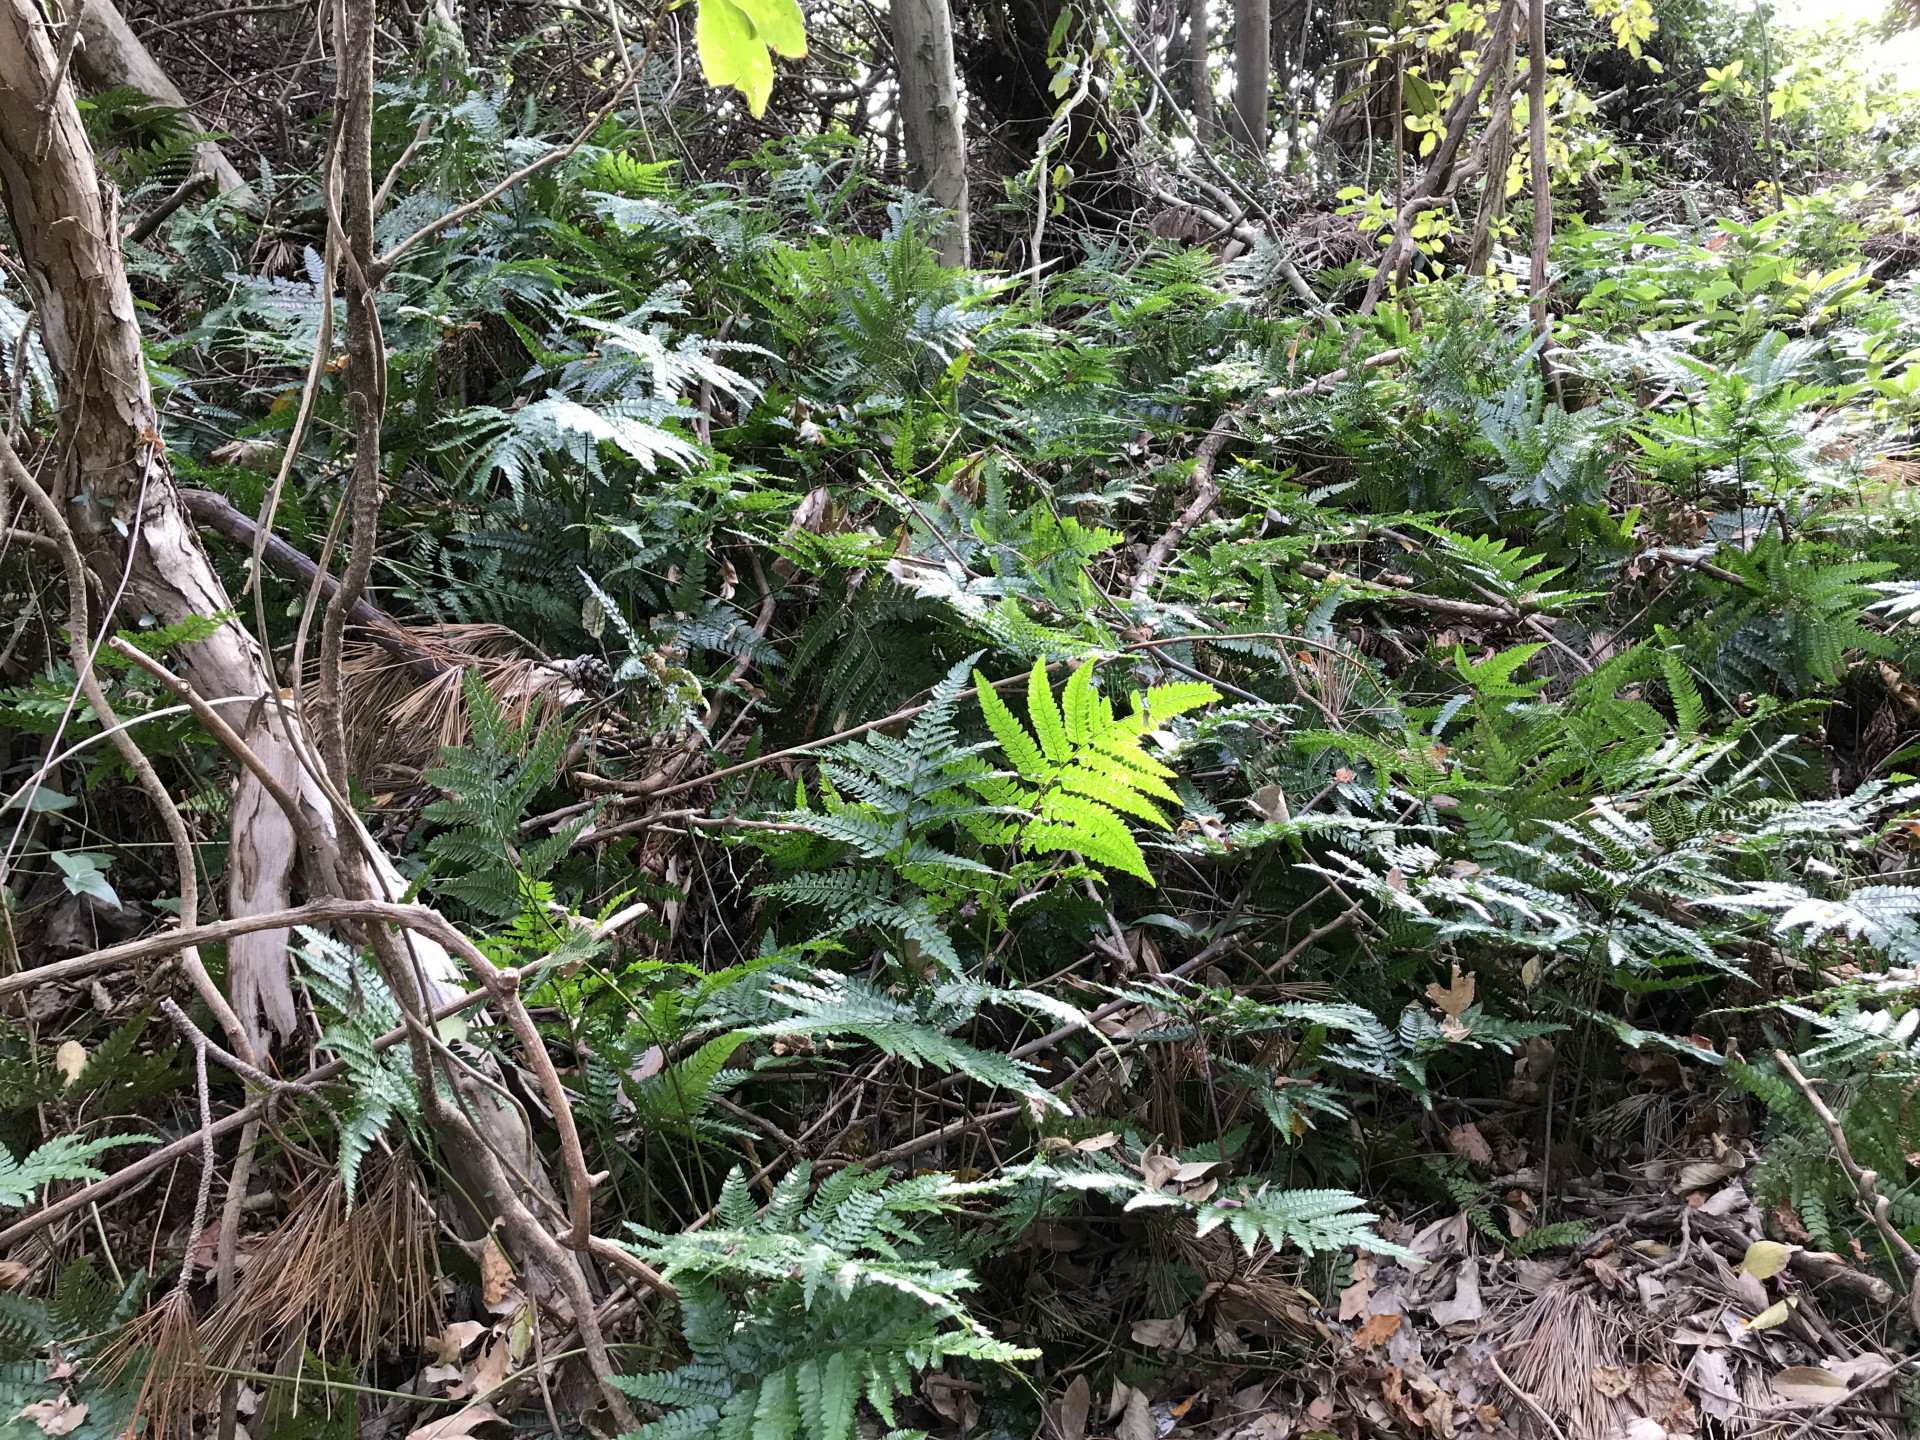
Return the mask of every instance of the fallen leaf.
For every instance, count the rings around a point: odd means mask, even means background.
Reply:
[[[1213,1170],[1223,1163],[1216,1160],[1181,1163],[1173,1173],[1173,1180],[1182,1185],[1191,1184],[1205,1177]]]
[[[1474,1164],[1485,1167],[1492,1165],[1493,1155],[1490,1146],[1474,1122],[1467,1122],[1450,1129],[1447,1137],[1450,1148],[1456,1153],[1465,1157]]]
[[[1116,1132],[1105,1132],[1105,1133],[1075,1142],[1072,1148],[1078,1153],[1091,1153],[1105,1150],[1117,1144],[1120,1138]]]
[[[1283,823],[1290,819],[1289,807],[1283,790],[1277,785],[1266,785],[1257,789],[1249,799],[1248,804],[1267,823]]]
[[[1744,1168],[1744,1163],[1731,1155],[1728,1159],[1692,1162],[1682,1167],[1676,1180],[1671,1187],[1671,1193],[1679,1194],[1690,1191],[1704,1189],[1738,1173]]]
[[[64,1392],[56,1398],[27,1405],[18,1412],[18,1418],[31,1418],[42,1432],[50,1436],[66,1436],[85,1422],[88,1412],[87,1404],[74,1404]]]
[[[1371,1348],[1384,1344],[1399,1328],[1404,1318],[1400,1313],[1383,1313],[1372,1316],[1354,1332],[1353,1343],[1360,1348]]]
[[[1125,1409],[1116,1428],[1116,1440],[1158,1440],[1157,1429],[1144,1391],[1135,1389],[1130,1392]]]
[[[1107,1424],[1113,1424],[1125,1410],[1132,1392],[1131,1387],[1116,1378],[1113,1383],[1105,1417]]]
[[[1765,1280],[1779,1273],[1800,1247],[1761,1239],[1748,1246],[1741,1269],[1758,1280]]]
[[[1164,1189],[1167,1183],[1177,1172],[1181,1166],[1170,1157],[1150,1151],[1142,1156],[1141,1165],[1144,1180],[1149,1187],[1156,1190]]]
[[[1537,987],[1542,975],[1542,965],[1538,957],[1532,957],[1522,964],[1520,975],[1524,989],[1531,991]],[[1492,1406],[1483,1406],[1482,1410],[1492,1410]],[[1498,1414],[1497,1410],[1493,1413]]]
[[[1429,998],[1448,1017],[1456,1019],[1473,1003],[1477,981],[1473,972],[1462,973],[1457,963],[1451,966],[1451,983],[1445,988],[1436,983],[1428,984],[1426,992]]]
[[[1133,1343],[1155,1349],[1176,1349],[1187,1336],[1189,1327],[1184,1315],[1163,1319],[1148,1319],[1135,1322],[1130,1330]]]
[[[427,1350],[431,1363],[437,1365],[450,1365],[456,1363],[464,1349],[487,1331],[487,1326],[477,1321],[454,1322],[446,1326],[440,1335],[427,1343]]]
[[[514,1277],[511,1264],[491,1233],[485,1239],[479,1262],[483,1302],[490,1307],[501,1304],[511,1289]]]
[[[461,1440],[465,1437],[511,1435],[511,1425],[489,1405],[481,1404],[463,1408],[452,1415],[431,1421],[409,1432],[405,1440]]]
[[[1769,1382],[1774,1393],[1788,1403],[1811,1403],[1823,1405],[1837,1399],[1847,1391],[1848,1387],[1842,1377],[1820,1367],[1795,1366],[1780,1370]]]
[[[1585,1265],[1603,1285],[1609,1289],[1617,1292],[1623,1289],[1624,1279],[1619,1270],[1603,1259],[1591,1258],[1586,1261]]]
[[[1784,1324],[1797,1304],[1797,1297],[1790,1296],[1771,1305],[1750,1320],[1743,1322],[1747,1330],[1767,1330]]]
[[[1478,1262],[1476,1258],[1467,1258],[1461,1265],[1456,1281],[1454,1297],[1450,1300],[1429,1306],[1429,1314],[1435,1323],[1443,1326],[1478,1321],[1484,1313],[1479,1281]]]
[[[1316,1425],[1323,1424],[1332,1419],[1336,1408],[1334,1400],[1329,1396],[1323,1394],[1316,1397],[1308,1406],[1308,1416]]]
[[[1059,1406],[1058,1429],[1060,1440],[1085,1440],[1091,1405],[1090,1386],[1084,1374],[1076,1375],[1065,1391]]]
[[[63,1085],[71,1085],[85,1069],[88,1058],[86,1047],[75,1040],[67,1040],[58,1047],[55,1054],[55,1068],[62,1078]],[[67,1433],[64,1431],[49,1431],[48,1433]]]
[[[504,1380],[510,1365],[510,1342],[507,1337],[495,1336],[472,1363],[464,1370],[464,1378],[473,1396],[485,1396]]]
[[[1496,1430],[1501,1426],[1503,1418],[1501,1413],[1496,1406],[1489,1404],[1482,1404],[1476,1408],[1475,1415],[1483,1430],[1490,1432]]]
[[[1610,1400],[1618,1398],[1626,1394],[1632,1383],[1631,1373],[1624,1368],[1604,1364],[1593,1367],[1590,1377],[1593,1388]]]
[[[1367,1311],[1367,1304],[1374,1291],[1375,1281],[1370,1276],[1358,1279],[1341,1293],[1338,1317],[1343,1323],[1350,1322],[1365,1315]]]
[[[956,1424],[963,1434],[972,1430],[979,1418],[978,1403],[970,1389],[942,1382],[951,1378],[936,1372],[928,1375],[925,1380],[926,1397],[933,1409],[945,1419]]]
[[[1650,1240],[1639,1240],[1633,1242],[1630,1248],[1644,1256],[1657,1259],[1666,1257],[1670,1252],[1670,1247],[1661,1242]]]
[[[0,1262],[0,1289],[17,1289],[28,1281],[32,1274],[32,1268],[18,1261],[6,1260]]]

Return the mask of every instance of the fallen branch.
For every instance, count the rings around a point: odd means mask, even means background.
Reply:
[[[1842,1166],[1854,1184],[1862,1206],[1869,1212],[1876,1229],[1890,1249],[1898,1255],[1909,1276],[1909,1314],[1915,1329],[1920,1331],[1920,1252],[1889,1219],[1891,1200],[1877,1191],[1877,1172],[1861,1168],[1853,1157],[1841,1123],[1784,1050],[1775,1049],[1775,1061],[1811,1106],[1823,1126]]]
[[[1219,498],[1219,484],[1215,473],[1218,459],[1232,435],[1234,423],[1243,411],[1236,407],[1222,411],[1198,447],[1193,474],[1194,498],[1150,548],[1133,582],[1130,599],[1136,605],[1144,602],[1152,582],[1177,546],[1212,508]]]
[[[170,217],[204,190],[215,184],[215,176],[210,172],[198,172],[191,175],[151,210],[128,228],[124,236],[126,241],[136,243],[144,242]]]
[[[414,642],[397,621],[361,598],[349,610],[348,621],[425,681],[445,674],[453,668]],[[237,510],[221,496],[204,490],[180,489],[179,498],[194,521],[253,551],[259,534],[256,521]],[[273,572],[304,586],[312,586],[320,571],[315,562],[278,536],[267,535],[257,552]],[[339,581],[330,575],[318,579],[321,598],[330,600],[339,589]]]

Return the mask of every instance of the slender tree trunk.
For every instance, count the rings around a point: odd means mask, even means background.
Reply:
[[[1549,327],[1546,295],[1548,282],[1548,255],[1553,223],[1548,151],[1546,92],[1547,51],[1546,44],[1545,0],[1529,0],[1529,69],[1528,76],[1531,178],[1534,209],[1534,227],[1530,276],[1532,322],[1536,335],[1546,337]]]
[[[1235,0],[1233,138],[1251,154],[1263,159],[1267,151],[1271,37],[1270,0]]]
[[[1210,144],[1217,140],[1219,132],[1212,85],[1209,14],[1211,0],[1190,0],[1188,55],[1189,72],[1195,137],[1201,144]]]
[[[126,608],[169,624],[233,608],[174,490],[144,366],[139,326],[119,247],[118,219],[110,187],[102,187],[57,46],[63,35],[43,23],[33,0],[0,0],[0,187],[25,266],[59,399],[51,479],[88,561],[111,597],[126,574]],[[297,849],[291,826],[277,805],[252,805],[243,779],[229,864],[232,914],[283,908]],[[291,1030],[294,1020],[283,933],[256,935],[229,949],[229,989],[237,1010],[258,1044],[262,1011],[276,1029]],[[190,682],[208,700],[264,696],[270,684],[258,646],[240,625],[228,623],[207,640],[182,649]],[[249,733],[262,756],[279,774],[294,775],[300,766],[284,732],[258,715]]]
[[[899,91],[898,106],[904,129],[907,186],[927,195],[952,215],[937,246],[943,262],[953,266],[969,263],[969,202],[961,105],[953,45],[953,24],[948,0],[892,0],[891,22]]]
[[[79,19],[79,45],[71,62],[82,80],[96,92],[127,85],[165,104],[188,112],[184,122],[196,131],[205,132],[210,128],[190,111],[187,100],[131,29],[112,0],[81,0]],[[238,199],[251,200],[251,191],[216,141],[204,141],[195,146],[194,170],[212,175],[220,192],[239,192]]]
[[[1513,155],[1512,99],[1517,83],[1516,42],[1511,25],[1502,31],[1491,32],[1486,40],[1501,57],[1500,74],[1490,101],[1490,121],[1481,141],[1483,188],[1464,260],[1468,273],[1485,274],[1491,257],[1493,227],[1505,212],[1507,200],[1507,178]]]

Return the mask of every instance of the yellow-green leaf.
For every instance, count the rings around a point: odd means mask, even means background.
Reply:
[[[731,86],[740,91],[754,117],[763,114],[772,89],[773,69],[767,45],[759,38],[748,15],[731,0],[700,0],[696,24],[696,40],[704,74],[709,86]]]
[[[1784,1324],[1797,1304],[1797,1297],[1787,1297],[1770,1306],[1745,1323],[1748,1330],[1764,1330],[1774,1328]]]
[[[1746,1252],[1742,1268],[1748,1274],[1759,1280],[1771,1278],[1784,1268],[1792,1255],[1800,1247],[1762,1239],[1751,1244]]]
[[[788,58],[801,58],[807,53],[803,16],[796,0],[732,0],[748,17],[758,39],[770,49]]]

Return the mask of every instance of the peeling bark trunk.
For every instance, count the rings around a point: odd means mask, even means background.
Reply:
[[[0,0],[0,192],[21,251],[58,397],[50,488],[61,503],[88,563],[111,597],[126,571],[126,608],[169,624],[234,608],[172,484],[145,370],[137,316],[121,256],[111,191],[100,181],[68,80],[61,79],[56,40],[31,0]],[[208,701],[250,696],[258,702],[246,732],[270,770],[283,777],[296,775],[311,818],[331,837],[336,819],[272,711],[266,665],[251,635],[232,622],[204,641],[181,649],[189,682]],[[284,909],[291,891],[297,851],[292,825],[244,772],[236,798],[229,866],[229,916]],[[295,1026],[284,932],[264,932],[238,939],[228,950],[229,989],[242,1021],[263,1051],[269,1029],[286,1035]],[[454,968],[442,951],[422,963],[443,984]],[[385,877],[372,877],[368,887],[397,895]]]
[[[58,395],[52,483],[90,565],[113,595],[124,569],[131,608],[168,624],[233,608],[177,496],[164,455],[141,349],[139,323],[119,250],[116,206],[97,173],[70,84],[61,78],[55,39],[30,0],[0,0],[0,187],[26,269]],[[254,913],[286,904],[294,856],[292,828],[276,806],[248,805],[248,824],[234,828],[232,914]],[[206,699],[265,695],[270,682],[258,646],[242,627],[229,623],[204,642],[182,648],[189,680]],[[237,998],[286,990],[284,937],[252,937],[229,951],[230,983]],[[288,773],[299,764],[281,735],[260,731],[263,759]],[[260,1040],[257,1011],[242,1008],[242,1019]],[[291,1014],[274,1003],[270,1017],[276,1029]]]
[[[185,97],[137,37],[111,0],[84,0],[79,17],[80,47],[73,57],[73,66],[87,86],[99,91],[127,85],[167,105],[187,111],[186,123],[203,134],[211,128],[193,114]],[[194,171],[211,174],[221,194],[233,192],[241,203],[251,203],[252,192],[216,141],[204,141],[195,146]]]

